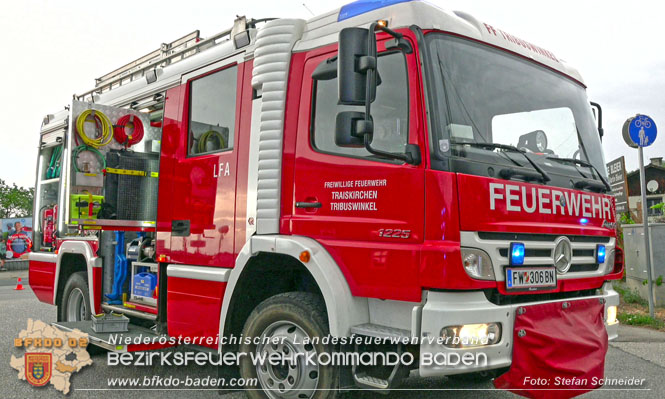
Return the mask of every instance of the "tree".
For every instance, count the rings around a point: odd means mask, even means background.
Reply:
[[[34,188],[25,188],[17,186],[15,183],[11,186],[1,179],[0,180],[0,218],[18,218],[31,216],[33,206],[34,192]]]

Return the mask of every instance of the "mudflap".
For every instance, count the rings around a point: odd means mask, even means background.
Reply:
[[[504,389],[529,398],[570,398],[600,387],[604,376],[604,368],[605,358],[608,347],[608,337],[604,321],[604,300],[598,298],[548,303],[521,307],[516,312],[513,334],[512,364],[510,370],[494,380],[495,388]]]

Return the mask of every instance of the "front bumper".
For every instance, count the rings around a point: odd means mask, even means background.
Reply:
[[[552,302],[572,302],[577,300],[593,298],[604,299],[604,316],[606,320],[608,306],[619,306],[619,294],[613,290],[610,282],[605,282],[599,295],[581,298],[499,306],[488,301],[483,292],[478,291],[466,292],[440,292],[428,291],[427,301],[422,310],[421,323],[421,335],[419,372],[422,377],[460,374],[509,367],[511,366],[513,350],[513,330],[516,313],[520,307]],[[440,337],[442,328],[449,326],[492,322],[501,323],[502,336],[497,344],[470,348],[450,348],[435,341]],[[611,325],[605,324],[609,341],[617,337],[618,323]]]

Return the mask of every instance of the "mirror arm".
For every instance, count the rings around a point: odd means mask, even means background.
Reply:
[[[368,45],[369,55],[360,60],[363,67],[367,74],[367,78],[365,104],[365,120],[363,132],[365,149],[371,154],[388,158],[398,159],[410,164],[416,165],[420,163],[420,159],[414,159],[411,153],[395,153],[378,150],[371,147],[370,140],[373,130],[373,124],[371,120],[371,100],[372,86],[376,87],[377,65],[378,55],[376,45],[376,37],[374,33],[378,25],[375,21],[369,26]],[[380,27],[379,29],[388,33],[398,39],[402,38],[403,35],[393,31],[385,27]]]
[[[598,112],[597,117],[597,125],[601,141],[604,135],[604,132],[602,120],[602,108],[599,103],[594,102],[590,102],[591,106],[597,109]]]
[[[388,152],[377,150],[371,147],[370,142],[370,135],[365,133],[364,138],[364,144],[365,148],[369,153],[386,158],[398,159],[403,161],[409,164],[416,165],[420,163],[420,160],[414,159],[410,153],[404,153],[404,154]]]
[[[378,29],[384,32],[389,34],[395,38],[400,40],[403,36],[403,34],[396,32],[391,29],[384,26],[379,25],[375,22],[374,24],[373,22],[374,28],[375,30],[378,25]],[[372,26],[370,26],[370,29],[372,29]]]

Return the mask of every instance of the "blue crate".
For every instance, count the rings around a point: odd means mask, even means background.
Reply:
[[[156,274],[151,273],[147,272],[144,272],[133,275],[133,281],[132,294],[136,296],[148,298],[152,298],[155,288],[157,284],[157,278]]]

